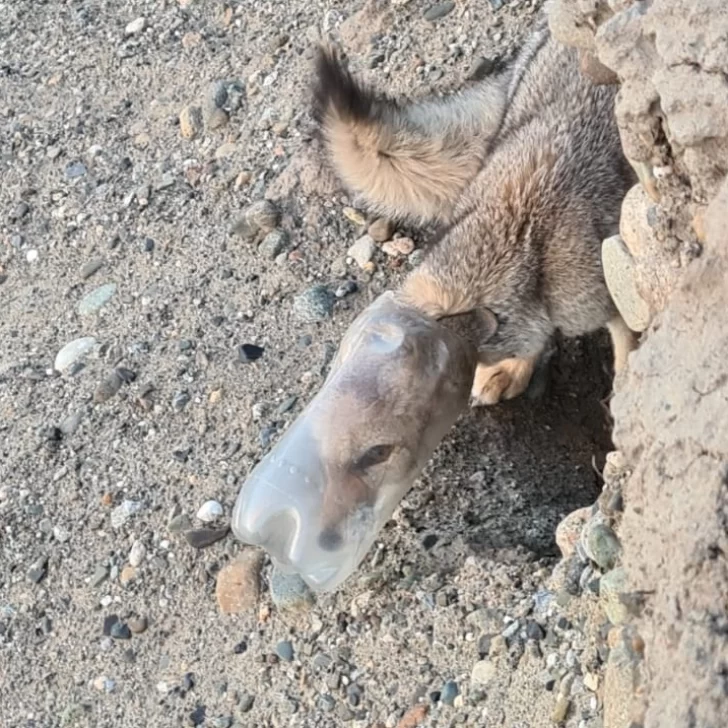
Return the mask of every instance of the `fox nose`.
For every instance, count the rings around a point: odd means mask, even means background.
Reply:
[[[336,526],[327,526],[319,535],[318,541],[319,547],[328,552],[338,551],[341,548],[343,540],[340,532]]]

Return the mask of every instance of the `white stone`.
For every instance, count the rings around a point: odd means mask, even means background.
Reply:
[[[210,523],[223,516],[224,511],[222,505],[218,502],[210,499],[201,506],[196,515],[199,520],[205,523]]]
[[[94,337],[81,337],[66,344],[57,354],[54,363],[54,370],[62,372],[69,368],[69,367],[83,358],[96,347],[97,341]]]
[[[146,26],[146,20],[144,17],[140,17],[127,24],[125,31],[126,36],[136,35],[144,30]]]
[[[139,540],[135,540],[129,553],[128,560],[130,565],[135,568],[140,566],[143,562],[146,555],[146,546]]]
[[[348,250],[347,255],[353,259],[360,268],[364,268],[371,261],[376,249],[376,245],[374,239],[369,235],[364,235],[355,242]]]

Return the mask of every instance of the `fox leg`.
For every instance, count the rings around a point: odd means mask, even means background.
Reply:
[[[494,365],[479,364],[476,369],[471,395],[473,406],[493,405],[503,400],[511,399],[521,394],[527,389],[539,359],[540,352],[532,356],[521,358],[507,358]]]

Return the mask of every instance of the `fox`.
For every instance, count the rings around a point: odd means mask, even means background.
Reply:
[[[399,302],[457,332],[475,350],[470,405],[490,406],[522,395],[554,349],[555,333],[574,338],[606,327],[611,336],[614,376],[621,375],[638,340],[617,310],[607,287],[601,263],[601,241],[618,233],[621,203],[638,176],[623,152],[614,112],[616,86],[595,84],[581,72],[578,53],[552,38],[545,13],[516,54],[492,73],[448,95],[397,99],[356,79],[332,42],[323,42],[316,48],[311,110],[324,158],[344,187],[372,214],[400,223],[441,228],[422,261],[394,292]],[[418,374],[412,362],[405,362],[392,387],[380,386],[377,402],[354,377],[339,419],[318,434],[330,476],[323,492],[321,545],[336,550],[348,513],[377,502],[380,482],[405,480],[398,452],[414,452],[418,446],[416,427],[391,426],[396,412],[409,412],[414,419],[426,416],[428,395],[417,390]],[[365,425],[355,416],[359,411],[376,415]]]
[[[621,202],[638,178],[623,152],[614,112],[615,85],[596,85],[581,72],[578,53],[553,39],[544,15],[514,58],[494,73],[450,95],[411,100],[389,96],[354,78],[331,41],[320,43],[316,50],[312,113],[326,159],[345,188],[362,200],[369,213],[412,225],[439,225],[442,231],[419,266],[408,275],[398,292],[402,300],[429,316],[462,329],[479,351],[472,391],[472,405],[490,405],[522,395],[557,329],[566,337],[577,337],[606,327],[611,337],[615,377],[625,368],[629,354],[636,346],[636,336],[621,317],[606,286],[601,260],[601,241],[618,233]]]

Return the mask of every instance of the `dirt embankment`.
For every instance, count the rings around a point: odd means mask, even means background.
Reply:
[[[552,23],[559,38],[581,48],[585,70],[598,80],[622,83],[616,109],[625,151],[640,172],[642,183],[630,193],[623,208],[621,237],[605,242],[605,268],[615,297],[627,320],[645,334],[639,350],[631,358],[628,376],[619,384],[612,405],[621,472],[619,482],[625,509],[617,528],[623,547],[624,579],[619,600],[633,641],[645,658],[628,663],[626,678],[605,696],[605,728],[639,725],[648,728],[717,728],[728,723],[728,324],[728,255],[726,251],[728,214],[728,7],[719,0],[655,0],[651,2],[566,0],[554,3]],[[619,715],[618,702],[632,704]]]

